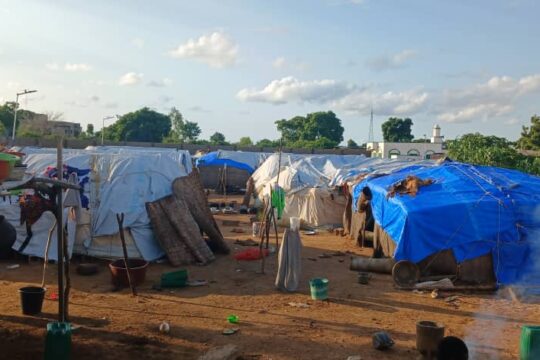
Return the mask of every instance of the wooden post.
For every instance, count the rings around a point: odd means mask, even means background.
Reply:
[[[65,309],[64,284],[64,276],[65,272],[64,263],[64,248],[63,243],[64,235],[62,230],[63,228],[63,200],[62,187],[56,185],[57,195],[57,207],[56,212],[57,234],[57,252],[58,264],[58,288],[59,310],[59,322],[65,322],[66,318]],[[62,153],[63,147],[63,138],[59,136],[57,144],[57,179],[62,182],[63,178],[63,157]]]
[[[120,214],[116,214],[116,216],[119,228],[119,232],[122,245],[123,252],[124,258],[124,263],[127,275],[129,285],[131,289],[133,297],[134,296],[138,295],[137,294],[136,290],[131,278],[131,274],[130,269],[129,262],[125,240],[123,228],[124,214],[122,213]]]
[[[49,230],[47,240],[45,251],[44,258],[43,270],[41,287],[43,288],[45,285],[46,269],[48,261],[48,256],[50,245],[50,244],[54,230],[57,224],[56,223],[56,219],[53,225]]]

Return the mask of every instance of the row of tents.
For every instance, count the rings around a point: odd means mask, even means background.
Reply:
[[[304,225],[311,227],[344,227],[344,232],[356,240],[362,239],[367,230],[373,233],[373,245],[380,255],[393,257],[396,261],[408,260],[419,265],[423,275],[454,274],[462,281],[481,283],[495,282],[504,284],[520,282],[540,284],[540,237],[540,177],[502,168],[469,165],[448,160],[436,161],[425,160],[419,161],[391,160],[353,155],[255,154],[245,164],[249,166],[255,193],[260,199],[268,199],[272,188],[278,183],[285,191],[285,207],[281,222],[286,225],[290,217],[299,217]],[[394,192],[398,186],[405,186],[408,179],[425,181],[429,184],[416,189],[413,194]],[[227,153],[211,154],[226,163]],[[360,206],[363,200],[362,194],[369,194],[366,206]],[[203,160],[198,166],[206,166]],[[231,156],[234,161],[243,161]],[[228,166],[236,166],[231,162]]]
[[[82,201],[76,205],[76,216],[67,216],[68,238],[69,252],[101,258],[114,258],[123,257],[116,214],[125,213],[124,226],[130,230],[126,232],[127,249],[130,257],[153,261],[166,255],[154,235],[145,204],[162,198],[172,194],[172,184],[175,179],[184,177],[192,172],[192,164],[190,154],[186,151],[170,149],[114,147],[100,147],[81,150],[64,149],[63,160],[66,172],[79,174],[77,183],[82,187],[80,197]],[[55,220],[54,213],[47,211],[32,225],[32,235],[30,240],[26,228],[21,222],[21,208],[13,196],[0,202],[0,213],[16,228],[17,236],[13,249],[30,256],[43,257],[49,231]],[[36,148],[27,147],[18,150],[26,154],[23,161],[26,167],[24,180],[34,177],[48,177],[52,168],[56,173],[56,149]],[[56,249],[55,235],[49,248]],[[50,258],[55,259],[55,251],[49,251]]]
[[[469,165],[450,161],[423,161],[389,160],[358,155],[320,155],[251,153],[220,151],[197,157],[194,163],[200,172],[215,173],[221,169],[237,169],[253,184],[255,195],[264,201],[269,199],[271,190],[277,183],[285,192],[285,207],[281,221],[286,225],[291,217],[299,217],[306,227],[340,227],[355,240],[364,239],[366,230],[373,232],[373,245],[380,254],[420,264],[422,272],[459,273],[462,279],[510,283],[518,281],[533,281],[540,253],[540,178],[513,170]],[[99,257],[120,257],[121,253],[114,213],[126,213],[125,226],[131,230],[128,239],[130,255],[151,261],[163,256],[163,250],[155,238],[145,204],[171,195],[173,181],[192,173],[192,158],[188,152],[175,149],[98,147],[81,150],[66,150],[63,162],[74,169],[90,171],[78,181],[84,184],[84,194],[88,199],[88,208],[83,209],[76,225],[75,238],[70,240],[74,252]],[[56,162],[56,156],[53,149],[24,148],[27,176],[42,174]],[[409,177],[430,182],[411,195],[392,192]],[[17,223],[20,215],[18,205],[2,202],[0,212],[13,223]],[[35,224],[34,236],[45,237],[52,218]],[[24,253],[40,257],[43,252],[43,240],[26,247]],[[19,226],[16,248],[24,242],[26,235],[25,227]]]

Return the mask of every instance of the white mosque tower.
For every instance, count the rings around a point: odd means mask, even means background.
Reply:
[[[444,143],[443,142],[444,136],[441,136],[441,129],[439,125],[437,124],[433,126],[432,132],[431,143],[440,144]]]

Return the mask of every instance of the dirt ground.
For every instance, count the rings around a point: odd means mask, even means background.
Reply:
[[[537,323],[540,313],[538,306],[513,302],[504,289],[495,294],[473,293],[442,294],[442,298],[433,299],[428,291],[421,294],[393,289],[391,275],[374,274],[368,285],[357,284],[357,273],[349,270],[350,255],[319,258],[322,253],[345,251],[367,256],[372,252],[368,249],[359,249],[351,241],[327,232],[311,236],[303,235],[302,272],[301,286],[296,293],[282,293],[275,290],[276,254],[267,261],[266,274],[259,274],[260,262],[236,262],[232,254],[247,248],[233,244],[235,240],[252,238],[248,215],[217,215],[219,225],[225,219],[238,219],[246,233],[231,233],[232,227],[220,226],[232,249],[229,256],[219,256],[215,262],[207,266],[187,266],[190,278],[209,281],[207,286],[158,291],[151,288],[158,281],[161,273],[175,269],[166,264],[153,264],[149,267],[146,281],[139,289],[139,297],[133,297],[127,289],[117,292],[111,292],[110,275],[106,262],[101,262],[99,275],[84,277],[72,272],[72,289],[69,308],[71,322],[78,327],[72,337],[74,359],[196,359],[213,347],[231,344],[238,345],[240,359],[345,359],[352,355],[359,355],[364,359],[418,359],[418,353],[415,349],[415,323],[420,320],[430,320],[444,323],[447,334],[466,339],[473,359],[517,359],[521,324]],[[8,359],[35,359],[43,356],[46,323],[56,318],[59,303],[49,297],[55,291],[56,267],[49,266],[47,277],[48,288],[42,315],[25,317],[21,312],[18,288],[30,284],[38,285],[41,280],[41,261],[17,262],[22,266],[12,270],[5,268],[14,261],[0,262],[0,357]],[[330,301],[311,301],[308,280],[314,277],[329,278]],[[380,330],[386,330],[395,341],[394,348],[383,353],[371,347],[372,334]],[[238,333],[228,336],[222,335],[223,329],[231,327],[225,319],[231,314],[239,316]],[[170,322],[170,334],[162,334],[157,329],[163,320]],[[444,301],[449,295],[457,295],[458,299],[452,302]],[[291,302],[309,304],[302,308],[290,306]]]

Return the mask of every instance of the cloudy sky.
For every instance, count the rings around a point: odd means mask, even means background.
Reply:
[[[343,121],[346,139],[367,140],[370,108],[374,109],[376,137],[380,137],[380,124],[390,116],[411,117],[414,122],[413,133],[417,137],[429,136],[432,125],[438,122],[447,138],[474,131],[517,139],[522,124],[527,124],[531,115],[540,112],[540,1],[532,0],[293,0],[196,0],[155,0],[78,1],[72,0],[0,0],[0,101],[13,101],[18,90],[38,88],[38,93],[27,96],[21,103],[24,108],[40,112],[50,111],[63,112],[66,120],[95,125],[99,130],[103,117],[128,112],[146,105],[164,113],[174,105],[190,120],[199,122],[205,138],[220,130],[230,141],[249,135],[253,139],[278,138],[273,121],[319,110],[334,110]]]

